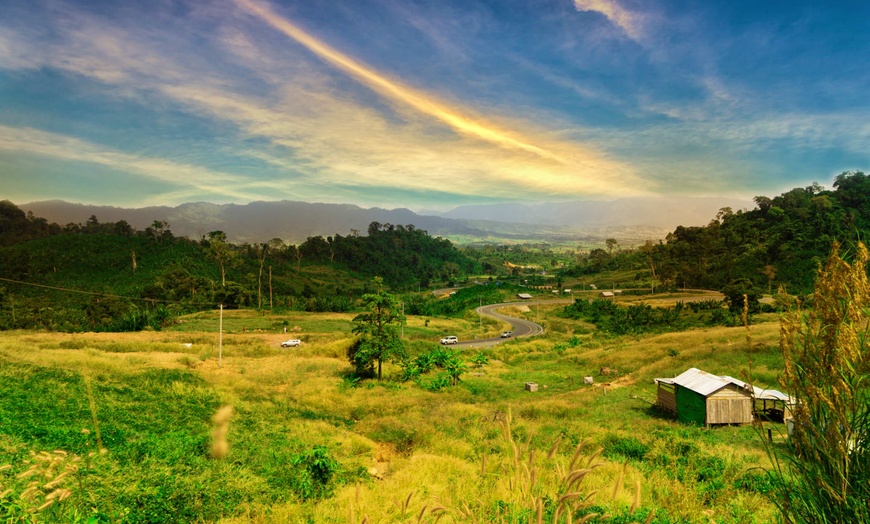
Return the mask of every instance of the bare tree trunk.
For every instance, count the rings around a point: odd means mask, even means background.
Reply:
[[[262,308],[261,290],[262,284],[262,274],[263,270],[262,265],[262,261],[259,268],[258,279],[258,309]]]
[[[262,279],[263,267],[264,263],[268,250],[268,244],[260,244],[258,254],[259,267],[258,282],[258,309],[262,308],[261,290],[262,286]]]
[[[137,262],[135,250],[131,250],[132,260],[132,268],[134,273],[136,272],[137,268]]]

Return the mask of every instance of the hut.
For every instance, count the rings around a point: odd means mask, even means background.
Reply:
[[[599,294],[599,298],[614,298],[615,294],[611,291],[604,291],[600,293]]]
[[[519,293],[516,295],[518,299],[525,300],[530,300],[532,297],[532,295],[527,293]]]
[[[661,408],[674,414],[678,420],[709,426],[716,424],[742,424],[751,422],[753,415],[753,403],[752,390],[743,383],[729,377],[720,377],[695,368],[691,368],[677,377],[670,379],[656,379],[658,403]]]

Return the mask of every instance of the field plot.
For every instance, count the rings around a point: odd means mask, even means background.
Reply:
[[[529,522],[540,511],[546,523],[566,514],[608,513],[607,522],[652,522],[774,522],[776,512],[763,495],[769,486],[758,468],[767,465],[758,431],[749,426],[706,429],[672,421],[654,409],[655,377],[673,377],[690,367],[740,377],[749,374],[758,385],[775,387],[781,365],[776,318],[759,318],[751,329],[751,348],[744,328],[709,327],[674,333],[618,336],[600,334],[582,322],[556,316],[559,305],[546,305],[525,313],[547,326],[545,337],[511,340],[490,349],[466,351],[467,367],[454,387],[434,387],[430,375],[403,382],[401,367],[387,364],[383,381],[354,379],[345,354],[353,339],[349,314],[264,315],[250,311],[225,311],[223,345],[219,351],[216,312],[190,315],[169,331],[126,334],[62,334],[20,331],[0,333],[0,465],[11,465],[0,472],[1,516],[43,522],[336,522]],[[452,320],[411,317],[405,333],[421,347],[448,332],[467,339],[479,333],[477,317]],[[46,484],[68,471],[48,488],[20,475],[30,469],[46,477]],[[302,340],[300,348],[281,348],[279,342],[290,337]],[[537,383],[538,392],[525,391],[525,382]],[[488,325],[485,332],[498,332],[503,326]],[[578,479],[569,474],[591,468]]]

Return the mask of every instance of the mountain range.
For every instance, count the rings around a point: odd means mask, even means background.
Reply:
[[[503,204],[460,206],[448,212],[422,211],[416,213],[408,209],[363,208],[352,204],[311,203],[291,201],[253,202],[246,204],[185,203],[174,207],[162,206],[127,208],[72,203],[56,200],[34,202],[18,206],[23,210],[58,224],[85,223],[92,215],[102,222],[126,221],[136,229],[144,229],[157,220],[167,221],[174,235],[199,238],[214,230],[224,231],[231,242],[261,242],[278,237],[290,243],[303,242],[307,237],[366,232],[370,223],[412,225],[433,235],[457,240],[461,243],[480,241],[592,241],[614,237],[624,244],[662,238],[677,226],[706,225],[721,208],[728,206],[736,210],[754,207],[751,202],[732,199],[661,197],[537,204]]]

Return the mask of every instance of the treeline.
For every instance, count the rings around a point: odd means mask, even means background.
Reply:
[[[354,233],[348,236],[310,237],[297,248],[301,259],[322,263],[340,264],[349,270],[368,276],[380,276],[390,287],[408,290],[427,287],[434,281],[452,282],[460,276],[480,271],[475,262],[456,249],[448,239],[430,237],[427,232],[410,225],[404,226],[373,222],[368,226],[367,237]]]
[[[829,255],[833,242],[839,242],[847,250],[859,240],[866,240],[870,231],[870,177],[861,172],[845,172],[836,177],[832,190],[826,190],[817,184],[792,190],[773,198],[761,196],[755,198],[757,208],[747,211],[723,208],[708,225],[700,227],[679,227],[662,241],[650,242],[638,248],[611,252],[601,249],[594,250],[582,258],[570,271],[573,275],[583,275],[618,269],[644,271],[652,284],[669,288],[700,288],[721,290],[737,285],[760,292],[772,293],[781,285],[790,294],[805,294],[811,291],[818,266]]]
[[[371,277],[380,276],[395,290],[425,289],[432,281],[457,279],[476,267],[475,263],[456,250],[448,240],[433,238],[412,226],[371,225],[368,236],[313,237],[298,245],[286,245],[280,238],[261,243],[235,245],[228,243],[223,231],[212,231],[198,240],[174,236],[166,222],[156,221],[142,232],[123,221],[103,224],[94,216],[83,224],[56,225],[23,212],[9,201],[0,202],[0,329],[31,328],[66,331],[116,331],[163,327],[181,313],[215,308],[219,303],[229,308],[246,307],[316,311],[350,311],[358,308],[358,298],[371,291]]]

